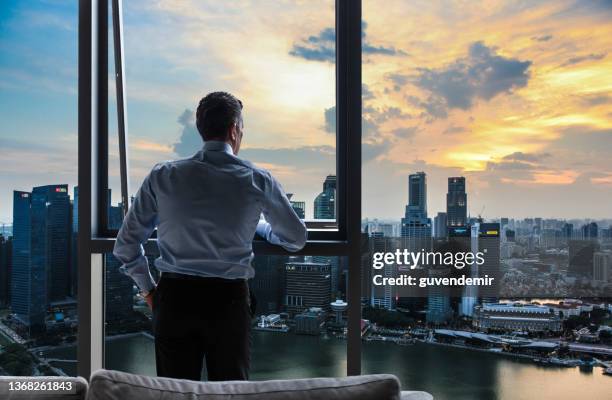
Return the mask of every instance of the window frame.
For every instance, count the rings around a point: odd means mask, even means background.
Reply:
[[[108,90],[108,33],[109,1],[112,1],[113,17],[115,54],[120,153],[122,201],[125,211],[129,194],[127,144],[125,94],[125,83],[123,75],[122,0],[79,0],[78,146],[79,224],[78,249],[78,308],[79,326],[77,350],[78,374],[87,378],[95,370],[104,367],[104,267],[103,254],[112,252],[117,232],[108,229]],[[331,231],[309,230],[307,245],[296,254],[330,256],[348,256],[349,273],[347,292],[348,309],[347,328],[347,375],[358,375],[361,371],[361,294],[360,248],[361,211],[361,1],[335,0],[336,56],[336,152],[337,200],[336,218],[339,229]],[[257,255],[290,254],[285,250],[261,240],[253,240],[253,252]],[[156,247],[156,239],[152,238],[146,243],[145,248]]]

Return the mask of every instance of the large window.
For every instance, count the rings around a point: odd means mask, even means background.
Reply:
[[[144,177],[157,162],[191,156],[201,149],[203,142],[195,126],[195,110],[200,99],[209,92],[221,90],[235,94],[244,104],[244,137],[240,155],[269,170],[292,196],[291,200],[298,214],[308,221],[312,230],[335,229],[337,199],[336,152],[335,5],[333,1],[291,2],[276,1],[238,5],[213,1],[201,1],[181,4],[140,1],[124,2],[123,21],[125,96],[127,111],[128,152],[130,195],[136,192]],[[109,128],[109,186],[112,190],[111,202],[116,205],[120,200],[119,149],[114,105],[111,101]],[[111,62],[109,77],[115,77]],[[115,97],[112,84],[109,98]]]
[[[53,8],[41,1],[3,3],[0,9],[0,146],[1,163],[0,171],[0,375],[43,375],[76,374],[76,353],[51,359],[46,353],[75,345],[78,325],[77,308],[77,208],[78,198],[76,165],[77,161],[77,8],[75,3],[58,4]]]
[[[364,373],[395,373],[406,387],[428,391],[438,399],[605,397],[610,388],[599,368],[592,369],[585,360],[607,356],[609,341],[610,262],[612,254],[612,220],[609,147],[612,142],[612,83],[610,7],[601,3],[549,1],[520,4],[510,1],[493,4],[388,1],[382,9],[379,1],[363,0],[363,30],[363,215],[364,219],[363,316],[369,326],[362,349]],[[372,274],[394,277],[403,272],[394,264],[378,272],[372,270],[372,253],[397,251],[481,252],[484,260],[477,273],[472,266],[469,273],[493,276],[498,283],[489,287],[372,288]],[[437,264],[410,272],[415,278],[450,278],[464,273]]]
[[[82,248],[83,257],[91,257],[91,268],[83,269],[82,281],[93,290],[81,312],[86,321],[80,328],[85,341],[79,348],[79,371],[84,374],[100,366],[151,374],[152,344],[150,330],[150,314],[130,280],[119,272],[117,261],[110,254],[125,206],[153,165],[159,161],[191,156],[203,146],[195,125],[194,111],[200,98],[209,91],[226,90],[236,94],[244,103],[245,134],[240,155],[271,171],[290,194],[296,213],[306,220],[309,230],[308,245],[297,255],[258,240],[254,241],[255,264],[260,266],[258,276],[249,284],[261,303],[254,324],[254,352],[261,355],[253,364],[253,376],[259,379],[278,377],[288,372],[293,376],[340,375],[359,369],[358,264],[347,261],[358,256],[359,198],[347,203],[347,192],[359,193],[359,108],[360,104],[359,23],[360,9],[345,2],[269,2],[237,7],[230,4],[195,2],[188,7],[165,3],[102,1],[81,3],[80,102],[80,175],[91,212],[91,240]],[[302,352],[300,342],[324,346],[331,351],[321,358],[310,352]],[[146,246],[152,269],[157,255],[155,237]],[[265,356],[283,345],[288,355],[272,360]],[[287,370],[297,358],[307,357],[301,369]],[[119,352],[126,340],[141,351]]]

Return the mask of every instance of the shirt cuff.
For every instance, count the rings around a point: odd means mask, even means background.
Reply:
[[[123,265],[120,269],[122,273],[131,277],[134,281],[140,290],[144,292],[149,292],[153,290],[156,286],[156,285],[150,273],[148,262],[145,256],[139,256],[137,259],[129,263]]]

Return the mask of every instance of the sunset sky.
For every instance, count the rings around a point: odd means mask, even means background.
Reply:
[[[467,177],[469,212],[487,217],[612,217],[612,6],[611,1],[509,1],[475,2],[363,0],[363,217],[401,218],[407,199],[407,174],[422,170],[428,174],[428,209],[430,216],[445,209],[446,177],[460,175]],[[307,201],[307,217],[312,216],[312,203],[326,175],[335,172],[334,4],[331,0],[220,1],[166,1],[132,0],[124,2],[126,72],[132,189],[136,190],[145,173],[158,161],[192,155],[202,144],[194,128],[193,111],[200,97],[213,90],[228,90],[242,99],[245,105],[245,138],[241,155],[272,171],[297,199]],[[28,190],[35,185],[54,183],[76,184],[77,11],[73,1],[41,0],[2,3],[0,14],[0,221],[11,222],[13,189]],[[116,120],[111,112],[111,163],[116,164]],[[118,188],[117,167],[111,169],[112,188]]]

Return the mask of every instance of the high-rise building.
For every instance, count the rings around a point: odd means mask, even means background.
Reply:
[[[598,239],[598,227],[597,223],[593,222],[589,222],[591,223],[586,224],[581,228],[582,230],[582,238],[586,240]]]
[[[46,298],[47,304],[52,302],[65,300],[70,294],[70,249],[71,227],[70,202],[67,185],[45,185],[47,186],[34,187],[31,196],[31,239],[32,243],[31,250],[31,264],[33,270],[44,270],[46,274]]]
[[[600,251],[594,253],[593,258],[593,280],[601,282],[612,282],[612,252],[608,251]]]
[[[477,285],[464,285],[463,291],[460,314],[468,317],[472,317],[474,313],[474,308],[478,303],[479,289]],[[478,253],[479,243],[480,222],[475,222],[468,226],[468,230],[470,237],[470,251],[474,254]],[[479,265],[475,262],[471,264],[469,271],[469,276],[476,279],[479,275]]]
[[[335,175],[328,175],[323,184],[323,191],[314,199],[314,219],[335,219],[336,217],[336,177]]]
[[[292,200],[293,194],[291,193],[287,193],[287,196],[290,201],[292,207],[294,211],[295,211],[299,218],[304,219],[305,217],[305,202],[303,201],[296,201]]]
[[[579,275],[587,277],[592,276],[594,253],[598,251],[600,247],[596,240],[569,240],[569,264],[568,273],[575,275]]]
[[[285,264],[289,261],[289,257],[283,255],[279,256],[273,255],[261,256],[256,256],[253,260],[253,267],[256,272],[255,276],[249,283],[249,287],[253,292],[257,300],[257,314],[272,314],[279,313],[283,304],[285,285]]]
[[[320,308],[328,313],[330,309],[331,287],[331,268],[330,264],[301,262],[288,262],[285,267],[285,302],[286,310],[292,315],[298,314],[312,307]]]
[[[112,254],[106,255],[105,274],[105,287],[106,321],[119,321],[130,317],[133,310],[133,283],[130,277],[124,274],[120,270],[121,264]],[[108,198],[109,204],[107,213],[108,217],[108,228],[112,230],[120,229],[123,221],[123,209],[121,203],[116,206],[111,206],[111,191],[109,188],[108,193]]]
[[[133,283],[131,278],[120,271],[121,263],[111,254],[105,254],[105,315],[106,321],[113,322],[128,319],[132,315],[133,309]]]
[[[447,221],[447,214],[443,212],[439,212],[434,219],[434,238],[445,238],[448,236]]]
[[[465,177],[449,177],[448,180],[447,207],[447,218],[449,227],[462,226],[467,225],[467,203],[466,184]]]
[[[11,309],[17,319],[27,326],[30,334],[38,333],[44,330],[45,324],[45,314],[47,302],[46,291],[46,272],[43,266],[39,263],[33,266],[31,262],[32,240],[32,196],[30,192],[13,191],[13,244],[11,283]]]
[[[72,229],[70,247],[70,269],[71,287],[70,292],[72,297],[76,298],[78,294],[78,203],[79,195],[78,186],[73,187],[72,216]]]
[[[12,256],[12,237],[4,238],[6,237],[0,234],[0,309],[8,307],[10,305],[11,291],[11,278]]]
[[[501,246],[500,235],[500,223],[480,223],[478,235],[478,252],[482,253],[484,259],[484,263],[478,267],[478,277],[486,277],[493,278],[492,285],[486,286],[482,286],[479,291],[481,299],[483,303],[497,303],[499,294],[498,283],[502,279],[501,269],[501,261],[500,250]]]
[[[409,175],[408,183],[409,191],[408,195],[409,201],[405,211],[405,215],[401,223],[401,236],[405,238],[410,238],[414,241],[409,243],[411,250],[429,249],[432,235],[431,228],[431,221],[427,216],[427,192],[426,175],[423,171],[418,173]]]

